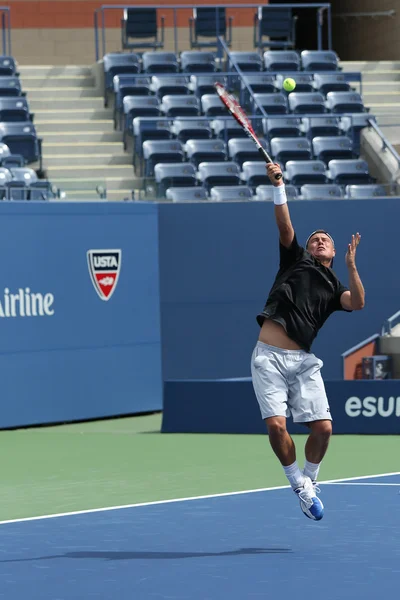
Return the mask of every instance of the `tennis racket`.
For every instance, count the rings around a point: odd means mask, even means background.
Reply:
[[[222,84],[217,82],[215,85],[217,92],[221,101],[243,129],[248,136],[252,139],[266,163],[273,163],[273,160],[262,146],[255,133],[248,117],[240,105],[234,97],[230,95]],[[282,173],[275,174],[275,179],[278,180],[282,178]]]

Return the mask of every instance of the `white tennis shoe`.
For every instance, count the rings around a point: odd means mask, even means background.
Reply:
[[[317,492],[321,492],[314,481],[313,483],[309,477],[305,477],[304,485],[294,490],[300,501],[300,506],[304,514],[309,518],[313,520],[321,520],[324,514],[324,507],[322,501],[317,496]]]

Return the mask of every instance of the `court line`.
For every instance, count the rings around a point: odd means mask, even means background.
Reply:
[[[271,487],[222,493],[199,496],[188,497],[146,502],[123,505],[90,509],[30,517],[27,517],[0,521],[0,526],[7,524],[49,519],[95,513],[141,507],[199,500],[256,493],[280,490],[290,488],[289,485]],[[386,477],[400,475],[400,472],[394,472],[390,473],[376,474],[355,477],[343,478],[318,482],[320,485],[338,483],[363,479],[368,479]]]
[[[324,485],[334,485],[355,486],[400,486],[400,483],[383,483],[361,482],[334,482],[328,483],[330,482],[324,482]]]

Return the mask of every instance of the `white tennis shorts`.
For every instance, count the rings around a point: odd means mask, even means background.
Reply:
[[[324,363],[314,355],[303,350],[284,350],[258,341],[252,355],[251,368],[253,385],[263,419],[275,416],[293,417],[293,422],[302,423],[326,419],[331,420],[330,408],[320,370]]]

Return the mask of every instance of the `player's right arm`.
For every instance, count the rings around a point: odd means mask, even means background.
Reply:
[[[278,227],[280,238],[280,243],[286,248],[290,247],[294,238],[294,230],[291,222],[289,210],[287,202],[284,183],[282,178],[278,180],[274,178],[277,173],[282,173],[281,169],[278,164],[268,163],[267,166],[267,173],[274,188],[274,207],[276,222]]]

